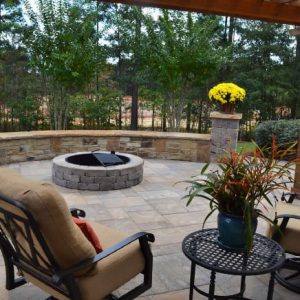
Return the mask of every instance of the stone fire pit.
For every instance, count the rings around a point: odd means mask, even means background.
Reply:
[[[74,161],[74,157],[79,156],[91,155],[91,152],[79,152],[77,153],[68,154],[55,157],[52,161],[52,179],[55,184],[68,188],[83,190],[90,190],[94,191],[101,190],[103,191],[127,188],[139,184],[143,179],[143,159],[137,156],[123,153],[117,153],[117,155],[128,161],[123,164],[111,166],[97,166],[81,165],[70,163]],[[101,153],[105,153],[109,154],[109,152],[99,152]]]

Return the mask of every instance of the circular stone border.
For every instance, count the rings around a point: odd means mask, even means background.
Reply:
[[[125,156],[129,158],[129,162],[122,165],[104,167],[98,166],[85,166],[73,164],[66,161],[68,157],[81,154],[89,154],[92,152],[79,152],[75,153],[72,153],[55,157],[52,161],[52,179],[54,183],[60,186],[73,189],[97,191],[99,190],[103,191],[127,188],[139,184],[143,179],[143,166],[144,162],[142,158],[134,155],[122,153],[116,153],[116,154]],[[110,152],[101,151],[101,152],[110,154]]]

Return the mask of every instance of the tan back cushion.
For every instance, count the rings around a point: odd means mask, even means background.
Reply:
[[[0,168],[0,192],[8,197],[21,202],[30,211],[38,225],[40,230],[58,265],[63,269],[70,267],[88,258],[92,257],[96,254],[94,248],[82,233],[78,226],[74,224],[67,205],[64,199],[55,188],[54,186],[49,183],[32,181],[25,178],[15,171],[7,168]],[[16,213],[16,208],[6,205],[0,198],[0,206],[13,212]]]

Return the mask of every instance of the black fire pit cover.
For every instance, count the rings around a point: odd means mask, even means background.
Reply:
[[[127,162],[123,160],[118,156],[113,153],[109,154],[105,153],[101,153],[93,152],[93,156],[100,162],[102,166],[108,166],[124,164]]]

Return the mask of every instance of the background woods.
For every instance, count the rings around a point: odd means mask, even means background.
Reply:
[[[242,130],[243,137],[250,137],[255,123],[268,120],[299,117],[300,55],[300,37],[294,37],[289,34],[291,26],[223,17],[155,9],[143,9],[138,7],[103,3],[89,0],[33,0],[0,0],[0,131],[51,129],[72,129],[76,128],[95,129],[123,128],[179,131],[206,132],[209,128],[209,112],[216,108],[208,101],[207,92],[212,86],[220,82],[233,82],[247,89],[247,98],[237,109],[243,113]]]

